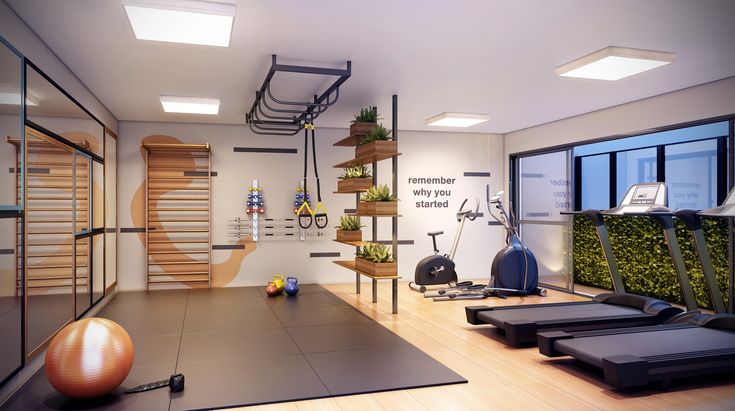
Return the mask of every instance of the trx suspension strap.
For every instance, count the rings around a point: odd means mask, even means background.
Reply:
[[[327,211],[322,202],[320,188],[320,181],[318,173],[317,159],[316,154],[315,131],[315,127],[312,120],[311,125],[312,151],[314,171],[316,179],[317,191],[317,202],[312,212],[313,219],[316,226],[321,229],[326,227],[328,223]]]
[[[303,183],[304,197],[303,202],[296,212],[298,218],[299,226],[303,229],[307,229],[312,226],[313,218],[313,212],[307,200],[307,189],[308,155],[308,129],[309,124],[307,121],[304,128],[305,133],[304,142],[304,160]]]

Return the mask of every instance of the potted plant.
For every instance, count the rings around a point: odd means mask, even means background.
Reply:
[[[340,224],[336,228],[336,241],[347,242],[362,241],[362,235],[359,217],[355,216],[340,216]]]
[[[397,265],[388,247],[382,244],[370,243],[363,246],[357,254],[355,261],[355,265],[356,269],[373,276],[397,276]]]
[[[355,157],[359,159],[376,155],[385,155],[389,156],[397,153],[397,144],[392,138],[391,131],[387,129],[381,124],[374,127],[364,136],[358,141],[358,144],[355,150]]]
[[[359,113],[354,115],[354,120],[351,121],[350,130],[350,136],[358,141],[370,131],[374,127],[377,125],[377,121],[381,118],[377,111],[377,107],[362,107]]]
[[[370,188],[367,192],[362,194],[360,201],[358,204],[357,214],[360,215],[374,216],[379,215],[386,215],[390,216],[397,215],[397,200],[391,193],[387,185],[383,184],[384,185],[370,187]]]
[[[363,165],[357,165],[344,168],[343,174],[339,178],[337,192],[349,192],[366,191],[372,186],[372,180],[371,173],[367,166]]]

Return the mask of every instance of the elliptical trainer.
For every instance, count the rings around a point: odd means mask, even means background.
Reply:
[[[546,296],[546,290],[538,287],[538,266],[534,255],[524,244],[519,234],[518,223],[511,210],[510,214],[506,213],[502,202],[503,190],[491,196],[489,184],[486,188],[486,201],[489,214],[503,226],[506,231],[506,246],[497,253],[493,260],[491,267],[491,277],[488,285],[481,289],[473,289],[461,291],[448,292],[442,295],[433,297],[435,301],[462,299],[481,299],[491,296],[501,297],[535,295]],[[492,210],[499,210],[498,215]]]
[[[462,232],[464,224],[466,220],[473,221],[477,218],[479,209],[479,200],[477,200],[475,210],[467,209],[463,209],[468,200],[466,198],[460,206],[456,216],[458,223],[458,227],[453,244],[448,254],[440,255],[436,242],[436,236],[443,234],[443,231],[436,231],[427,233],[432,239],[434,254],[426,257],[419,261],[415,270],[415,277],[414,282],[409,282],[409,287],[413,290],[423,293],[427,290],[426,286],[433,285],[442,285],[447,286],[451,289],[461,289],[472,285],[472,282],[466,282],[458,283],[458,278],[455,268],[454,258]]]

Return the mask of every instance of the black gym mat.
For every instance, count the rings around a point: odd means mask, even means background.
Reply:
[[[116,321],[128,331],[135,343],[135,362],[130,375],[115,393],[93,402],[72,401],[55,392],[48,382],[42,369],[1,408],[11,410],[62,410],[85,409],[138,410],[173,410],[206,409],[271,403],[459,383],[466,380],[319,285],[303,285],[298,297],[266,297],[260,287],[119,293],[98,315]],[[186,375],[185,392],[173,394],[165,389],[130,395],[121,394],[123,389],[167,377],[176,371]]]

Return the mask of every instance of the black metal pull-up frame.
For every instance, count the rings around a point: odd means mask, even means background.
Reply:
[[[277,55],[272,55],[272,64],[260,89],[255,92],[255,99],[249,111],[246,115],[246,122],[255,134],[282,135],[295,135],[304,129],[305,125],[312,122],[322,113],[338,101],[340,93],[339,88],[351,75],[351,61],[346,61],[346,69],[338,69],[277,64]],[[322,75],[337,77],[336,81],[320,95],[314,95],[313,100],[309,102],[292,101],[276,98],[271,90],[271,82],[276,72]]]

